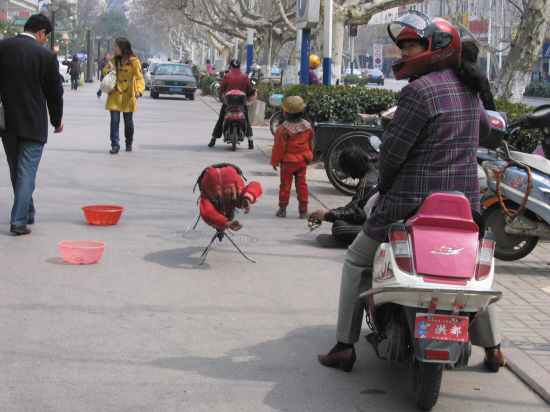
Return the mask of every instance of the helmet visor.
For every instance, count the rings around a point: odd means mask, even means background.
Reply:
[[[409,11],[408,13],[402,16],[388,25],[388,32],[394,43],[401,31],[405,28],[409,28],[417,32],[422,37],[426,38],[430,37],[437,28],[437,27],[429,17],[422,13],[417,11]]]

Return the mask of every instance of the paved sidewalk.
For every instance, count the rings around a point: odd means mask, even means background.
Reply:
[[[525,258],[514,262],[496,261],[495,274],[495,288],[503,292],[503,298],[497,305],[502,337],[502,350],[507,362],[507,366],[545,400],[550,403],[550,314],[548,310],[550,306],[550,238],[541,238],[535,250]],[[310,193],[319,203],[319,208],[329,209],[345,205],[350,199],[331,185],[321,162],[308,167],[307,180]],[[258,147],[269,157],[271,156],[271,144]],[[317,209],[312,198],[310,200],[310,212]]]

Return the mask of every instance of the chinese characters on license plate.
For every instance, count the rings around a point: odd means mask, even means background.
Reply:
[[[182,90],[182,88],[176,87],[170,87],[170,91],[173,92],[181,92]]]
[[[468,317],[420,313],[416,315],[415,328],[415,332],[414,337],[424,339],[440,340],[466,342],[468,341],[468,329],[469,321]]]

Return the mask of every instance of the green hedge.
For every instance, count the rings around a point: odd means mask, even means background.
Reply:
[[[546,80],[531,82],[527,87],[525,93],[526,96],[540,97],[544,97],[546,98],[550,97],[550,83]]]
[[[390,90],[353,87],[327,86],[322,85],[311,87],[304,85],[296,85],[283,87],[261,84],[258,88],[258,99],[266,103],[266,118],[271,116],[274,110],[268,103],[269,96],[276,93],[281,93],[286,97],[294,95],[302,96],[307,105],[304,116],[312,122],[321,122],[326,121],[346,123],[352,123],[356,121],[355,114],[360,113],[379,114],[396,104],[399,93]]]
[[[326,121],[346,123],[354,123],[356,113],[380,114],[397,103],[399,93],[385,89],[375,89],[356,87],[328,86],[321,85],[314,87],[310,87],[303,85],[296,85],[285,88],[285,97],[295,95],[302,97],[307,105],[304,115],[311,121],[316,122],[322,122]]]
[[[211,75],[209,76],[204,76],[199,82],[199,87],[202,92],[202,95],[211,95],[211,90],[210,88],[212,83],[216,81],[216,77]]]
[[[344,78],[344,84],[348,85],[352,84],[356,85],[358,84],[360,80],[359,76],[355,75],[349,75]]]
[[[286,97],[296,95],[302,97],[307,105],[304,115],[310,122],[322,122],[326,121],[344,123],[352,123],[356,122],[355,113],[380,114],[384,111],[396,105],[400,92],[395,92],[387,89],[337,86],[326,86],[322,85],[311,87],[304,85],[296,85],[283,87],[266,84],[261,84],[258,88],[258,99],[266,103],[266,118],[270,117],[275,109],[268,104],[269,95],[280,93]],[[535,130],[525,130],[514,136],[507,136],[506,140],[523,152],[531,153],[537,146],[538,141],[542,139],[542,134]],[[534,107],[520,103],[512,103],[504,99],[496,99],[495,104],[497,111],[506,112],[508,123],[516,121],[523,115],[532,111]]]
[[[527,153],[531,153],[536,147],[539,140],[542,140],[542,133],[537,130],[523,130],[514,136],[509,135],[504,138],[509,143],[513,145],[521,151]],[[507,116],[507,122],[508,124],[516,121],[523,115],[532,111],[534,107],[520,103],[512,103],[504,99],[495,99],[495,105],[498,112],[506,112]]]

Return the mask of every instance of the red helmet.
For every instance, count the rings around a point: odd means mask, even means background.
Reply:
[[[418,11],[411,11],[388,25],[388,33],[397,46],[401,49],[404,41],[423,39],[427,48],[425,52],[415,56],[398,60],[391,66],[397,80],[409,78],[413,76],[429,73],[435,70],[455,65],[460,62],[461,50],[460,38],[457,31],[448,21],[438,18],[431,18]]]

